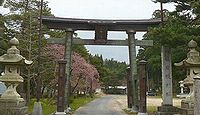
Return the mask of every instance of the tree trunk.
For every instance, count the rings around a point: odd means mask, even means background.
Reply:
[[[74,87],[73,89],[72,87],[72,92],[73,94],[75,90],[78,85],[81,78],[80,76],[77,81],[75,86]]]

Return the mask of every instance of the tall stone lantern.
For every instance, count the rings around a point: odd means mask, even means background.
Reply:
[[[187,58],[182,61],[178,63],[175,63],[175,66],[177,66],[185,68],[187,70],[187,74],[185,79],[183,81],[184,86],[188,87],[190,91],[188,95],[187,94],[186,99],[182,100],[181,104],[181,108],[188,110],[188,114],[189,113],[193,111],[194,103],[194,96],[193,87],[194,81],[193,79],[195,75],[196,74],[200,72],[200,53],[196,50],[197,46],[197,43],[193,40],[191,40],[188,44],[189,52],[187,54]]]
[[[23,98],[17,93],[16,89],[19,84],[23,82],[24,78],[20,76],[20,66],[24,65],[28,65],[32,63],[32,61],[27,61],[24,57],[20,55],[20,51],[18,50],[16,46],[20,43],[19,42],[16,38],[14,38],[10,40],[10,42],[11,48],[8,49],[6,54],[0,56],[0,64],[4,65],[5,67],[4,73],[6,73],[0,77],[0,81],[5,83],[7,87],[7,90],[1,95],[0,102],[0,115],[22,115],[26,114],[27,110],[27,107],[25,106],[25,102]]]

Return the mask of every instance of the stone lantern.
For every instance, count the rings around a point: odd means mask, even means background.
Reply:
[[[19,84],[23,82],[24,78],[20,76],[20,66],[30,64],[33,62],[31,61],[27,61],[24,57],[20,55],[20,51],[18,50],[16,46],[20,43],[19,42],[16,38],[14,38],[10,40],[10,42],[11,48],[8,49],[6,54],[0,56],[0,64],[4,65],[5,67],[4,74],[0,77],[0,81],[5,83],[7,87],[7,90],[1,95],[0,102],[0,114],[7,115],[14,114],[18,115],[22,115],[26,114],[26,111],[27,107],[25,107],[25,102],[23,98],[17,93],[16,89]]]
[[[181,108],[187,109],[192,111],[192,110],[194,106],[194,96],[193,87],[194,81],[193,79],[196,74],[200,72],[200,53],[196,50],[197,46],[197,43],[193,40],[191,40],[188,44],[189,52],[187,54],[187,58],[180,62],[179,63],[175,63],[175,66],[177,66],[185,68],[187,70],[187,74],[185,79],[183,81],[184,86],[188,87],[190,91],[190,92],[186,97],[186,99],[182,100],[181,104]]]

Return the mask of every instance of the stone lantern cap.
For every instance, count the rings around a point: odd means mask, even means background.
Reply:
[[[200,56],[199,51],[196,50],[196,49],[198,45],[196,41],[192,40],[188,43],[188,47],[190,51],[188,52],[187,57],[187,58],[182,61],[178,63],[173,64],[176,66],[185,67],[200,67]]]
[[[32,61],[29,61],[25,59],[25,56],[24,58],[21,54],[20,56],[20,51],[18,50],[16,46],[20,43],[19,42],[16,38],[14,38],[10,40],[11,48],[10,47],[7,51],[7,54],[5,54],[1,56],[0,57],[0,63],[5,64],[28,64],[26,65],[32,64]]]
[[[188,47],[191,48],[196,48],[198,45],[196,41],[192,40],[188,43]]]

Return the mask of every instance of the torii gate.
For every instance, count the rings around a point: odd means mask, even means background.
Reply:
[[[65,58],[67,62],[66,65],[66,72],[67,79],[65,87],[65,96],[66,100],[65,105],[68,106],[68,91],[70,74],[71,58],[71,50],[72,44],[93,45],[114,45],[125,46],[129,46],[129,51],[130,71],[130,75],[132,83],[132,110],[134,111],[138,111],[138,81],[137,74],[136,53],[136,46],[153,46],[153,41],[151,40],[136,40],[135,37],[136,32],[140,32],[147,31],[149,27],[156,26],[160,24],[161,20],[157,19],[153,19],[133,20],[111,20],[89,19],[82,19],[70,18],[48,17],[42,17],[42,21],[44,25],[51,29],[55,29],[64,30],[66,31],[66,38],[60,39],[49,39],[49,43],[65,44],[65,54],[64,58]],[[95,31],[95,38],[93,39],[73,39],[73,32],[78,30],[84,30]],[[107,35],[108,31],[125,31],[128,35],[128,40],[109,40],[107,39]]]

